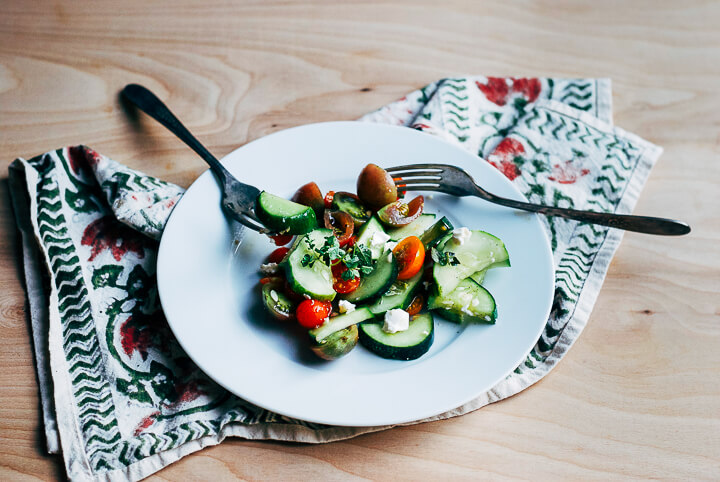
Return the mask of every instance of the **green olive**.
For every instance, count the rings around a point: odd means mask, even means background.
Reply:
[[[326,360],[334,360],[346,355],[357,345],[358,339],[358,330],[356,324],[349,327],[331,334],[317,345],[313,345],[311,348],[316,355]]]
[[[375,211],[397,200],[398,193],[392,176],[380,167],[374,164],[368,164],[361,172],[357,180],[357,193],[359,198],[366,206]]]

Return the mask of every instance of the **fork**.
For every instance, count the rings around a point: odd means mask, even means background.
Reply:
[[[159,122],[174,134],[208,163],[221,188],[221,206],[227,215],[247,227],[261,233],[271,232],[261,224],[254,212],[255,202],[261,191],[256,187],[243,183],[233,176],[189,131],[159,98],[148,89],[138,84],[128,84],[122,91],[122,95],[138,108]]]
[[[415,164],[392,167],[385,170],[394,178],[397,187],[404,190],[435,191],[461,197],[473,195],[490,202],[512,208],[543,214],[547,216],[554,216],[641,233],[661,235],[683,235],[690,232],[690,226],[685,223],[671,219],[642,216],[616,214],[561,208],[524,202],[498,196],[481,188],[466,171],[455,166],[442,164]]]

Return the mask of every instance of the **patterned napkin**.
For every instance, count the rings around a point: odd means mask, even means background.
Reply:
[[[11,194],[23,243],[24,264],[48,452],[62,452],[70,480],[137,480],[204,446],[216,444],[228,436],[316,443],[342,439],[388,427],[360,428],[334,427],[307,423],[274,414],[229,394],[199,370],[177,344],[161,312],[156,290],[155,265],[159,237],[167,217],[184,190],[130,169],[84,146],[59,149],[27,161],[19,158],[10,167]],[[465,148],[503,172],[532,202],[629,214],[661,149],[612,125],[610,81],[603,79],[527,79],[472,77],[440,80],[364,117],[362,121],[389,123],[422,130]],[[544,220],[553,248],[556,273],[555,298],[547,325],[527,359],[506,379],[474,401],[431,419],[436,420],[460,415],[520,392],[547,374],[565,354],[585,326],[622,232],[556,218]]]

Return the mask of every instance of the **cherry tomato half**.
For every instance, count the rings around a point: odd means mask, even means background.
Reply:
[[[350,280],[344,280],[342,277],[342,273],[346,271],[347,267],[343,264],[339,264],[332,267],[332,270],[334,279],[333,288],[337,293],[344,294],[349,293],[355,290],[359,286],[360,282],[360,278],[358,277],[351,278]]]
[[[325,228],[332,230],[340,245],[344,243],[352,236],[354,229],[354,222],[352,217],[348,213],[341,211],[332,211],[327,208],[324,212],[324,224]]]
[[[425,256],[425,250],[422,241],[416,236],[409,236],[401,241],[392,251],[398,261],[398,267],[399,271],[398,276],[398,280],[407,280],[413,277],[422,269]]]
[[[326,209],[330,209],[332,207],[332,203],[335,193],[334,191],[328,191],[324,198],[324,204]]]
[[[423,294],[419,293],[415,295],[415,296],[410,304],[405,311],[406,311],[412,316],[418,314],[422,310],[424,303],[424,298]]]
[[[285,247],[280,247],[271,252],[267,259],[268,263],[280,263],[284,258],[289,251],[289,248]]]
[[[296,317],[299,324],[304,327],[310,329],[315,328],[322,325],[331,312],[332,306],[330,302],[311,299],[306,299],[300,303],[296,311]]]
[[[357,241],[357,237],[353,235],[345,241],[344,242],[340,242],[340,247],[341,247],[346,250],[351,248],[355,245]]]
[[[287,235],[278,235],[270,236],[271,240],[272,239],[276,246],[283,246],[289,243],[293,239],[293,235],[285,234]]]
[[[405,226],[413,221],[422,214],[424,206],[424,200],[423,196],[418,196],[408,203],[398,200],[383,207],[377,212],[378,217],[383,224],[394,227]]]

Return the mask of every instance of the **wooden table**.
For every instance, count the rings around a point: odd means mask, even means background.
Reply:
[[[126,82],[141,82],[158,92],[216,154],[222,155],[250,140],[287,127],[318,121],[353,119],[439,77],[468,73],[529,76],[612,77],[616,123],[666,148],[643,193],[635,212],[681,218],[692,224],[693,233],[681,239],[627,234],[614,260],[586,330],[561,364],[545,379],[522,394],[460,418],[397,429],[320,446],[230,440],[181,460],[156,475],[168,479],[420,479],[529,478],[606,479],[610,477],[720,479],[720,72],[720,3],[696,1],[541,2],[409,1],[377,2],[283,1],[42,1],[4,0],[0,6],[0,156],[4,167],[17,156],[29,157],[61,146],[84,143],[126,164],[181,185],[189,185],[206,167],[196,156],[161,127],[147,123],[150,135],[133,131],[116,95]],[[19,264],[19,247],[7,195],[7,171],[2,171],[0,185],[0,478],[60,478],[64,472],[60,457],[44,455],[38,397]]]

